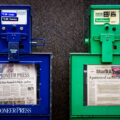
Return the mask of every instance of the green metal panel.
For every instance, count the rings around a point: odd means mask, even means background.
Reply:
[[[89,49],[91,53],[96,54],[100,54],[105,53],[102,56],[104,57],[101,59],[104,59],[103,62],[111,62],[112,60],[112,54],[120,54],[120,27],[120,5],[92,5],[89,9],[89,37],[90,38],[86,39],[86,44],[90,45],[89,46]],[[116,12],[117,13],[119,11],[119,15],[116,14],[118,17],[115,18],[116,21],[118,20],[119,22],[117,23],[112,23],[110,22],[114,16],[112,18],[112,12]],[[104,12],[109,12],[109,16],[104,16]],[[107,50],[108,54],[109,52],[108,57],[111,59],[109,60],[105,55]],[[96,14],[100,16],[95,17],[96,15],[95,11],[97,10],[100,11]],[[104,44],[108,45],[111,48],[109,49],[108,47],[104,47]],[[102,40],[101,39],[102,37],[103,39],[102,35],[103,35],[107,38]],[[117,10],[119,10],[118,11],[114,11]],[[114,22],[116,22],[115,21],[111,21]],[[105,24],[100,24],[103,23]],[[97,23],[99,24],[96,24]]]
[[[109,10],[113,9],[116,10],[116,9],[120,10],[120,5],[92,5],[90,8],[90,32],[89,36],[91,44],[90,45],[91,53],[98,53],[98,54],[102,53],[100,41],[96,41],[94,38],[96,36],[98,36],[99,37],[98,39],[100,40],[100,36],[101,34],[105,34],[107,35],[112,34],[119,37],[119,40],[120,40],[120,36],[119,36],[120,30],[120,26],[119,28],[120,23],[116,25],[117,24],[109,25],[109,29],[107,30],[104,28],[106,27],[105,24],[101,25],[97,24],[99,25],[95,25],[94,22],[94,10],[100,10],[98,9],[102,10],[109,9]],[[120,54],[120,41],[119,41],[115,41],[113,45],[117,45],[117,49],[113,49],[113,53],[118,54]],[[113,29],[111,28],[116,27],[116,31],[111,30]],[[96,48],[97,46],[97,50]]]
[[[120,29],[119,25],[107,25],[109,26],[109,30],[106,30],[105,27],[106,27],[104,23],[104,25],[94,25],[94,18],[93,20],[94,16],[94,10],[91,10],[91,17],[89,18],[91,18],[90,22],[91,20],[90,24],[91,22],[90,27],[90,43],[91,41],[90,46],[90,52],[93,53],[97,53],[95,54],[99,53],[98,54],[102,53],[102,47],[100,42],[100,38],[101,34],[106,34],[107,35],[112,34],[116,36],[117,38],[117,35],[119,40],[115,41],[111,47],[113,48],[113,46],[117,46],[117,49],[113,49],[113,53],[118,54],[120,54],[120,40],[119,42],[120,38],[119,33],[120,33]],[[111,28],[116,27],[116,31],[111,30],[113,29]],[[97,36],[98,36],[98,40],[94,38]],[[96,48],[97,46],[97,50]]]
[[[70,105],[70,119],[73,120],[83,120],[81,119],[88,120],[88,119],[95,120],[107,119],[111,120],[116,119],[120,119],[120,106],[109,106],[111,105],[106,106],[106,104],[102,106],[98,105],[97,106],[91,105],[86,105],[84,104],[85,98],[84,100],[85,93],[84,84],[85,86],[84,73],[84,65],[120,65],[120,5],[92,5],[89,9],[89,38],[85,39],[86,44],[90,45],[89,46],[90,53],[88,54],[82,53],[84,54],[76,53],[71,53],[70,56],[70,70],[71,74],[70,75],[71,81],[70,94],[71,98]]]
[[[101,55],[95,54],[87,54],[71,53],[70,56],[70,66],[71,75],[70,73],[71,83],[71,89],[70,87],[71,95],[70,93],[71,99],[71,103],[70,101],[71,107],[71,112],[70,114],[71,120],[78,120],[83,119],[83,117],[89,117],[90,120],[91,119],[100,119],[101,117],[105,119],[112,117],[116,117],[114,119],[118,119],[117,117],[120,117],[120,106],[84,106],[83,103],[84,85],[83,70],[83,66],[86,65],[99,65],[104,64],[101,61]],[[120,65],[120,55],[114,55],[112,63],[108,65]]]
[[[90,9],[115,9],[120,8],[120,5],[92,5],[91,4]]]
[[[91,117],[93,118],[87,117],[74,117],[70,119],[73,120],[120,120],[119,116],[118,118],[109,118],[101,117],[103,118],[97,117]]]

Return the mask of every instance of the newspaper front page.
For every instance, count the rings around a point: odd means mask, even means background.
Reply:
[[[90,106],[120,106],[120,65],[87,65],[87,105]]]
[[[34,64],[0,64],[0,104],[18,105],[26,105],[37,104],[37,98],[36,87],[37,75],[36,71],[35,66]]]

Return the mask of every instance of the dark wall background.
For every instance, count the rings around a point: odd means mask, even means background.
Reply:
[[[120,0],[0,0],[0,4],[29,4],[32,6],[33,12],[33,37],[38,37],[45,38],[46,40],[46,46],[44,47],[38,48],[34,48],[33,51],[44,52],[52,52],[54,56],[52,64],[53,68],[52,76],[53,82],[52,89],[53,87],[53,100],[52,105],[53,103],[53,109],[52,114],[53,120],[69,120],[69,53],[72,52],[85,52],[87,51],[87,47],[85,47],[84,42],[84,37],[87,37],[88,27],[88,9],[89,5],[94,4],[120,4]]]

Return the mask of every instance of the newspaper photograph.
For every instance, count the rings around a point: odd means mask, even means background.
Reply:
[[[87,105],[90,106],[120,106],[120,65],[87,65]]]
[[[0,104],[5,105],[3,104],[12,105],[26,105],[37,104],[37,94],[36,90],[37,90],[36,86],[37,78],[37,73],[34,64],[13,64],[9,63],[11,64],[0,64]]]

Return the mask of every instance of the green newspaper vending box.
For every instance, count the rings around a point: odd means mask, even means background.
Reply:
[[[71,100],[70,101],[70,120],[79,120],[83,119],[100,120],[106,119],[111,120],[116,119],[120,119],[120,5],[91,5],[89,11],[89,36],[85,41],[89,48],[89,53],[70,53],[70,76],[71,80],[70,95]]]

